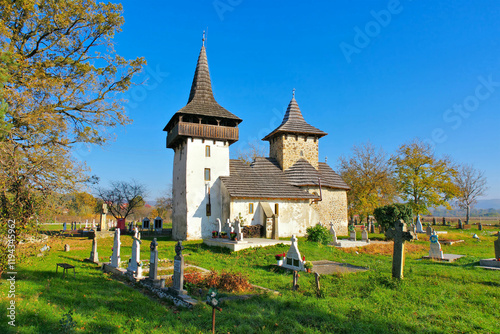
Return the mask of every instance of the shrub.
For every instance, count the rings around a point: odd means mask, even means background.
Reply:
[[[214,287],[222,291],[233,292],[241,292],[251,290],[252,286],[248,281],[247,277],[240,273],[234,273],[223,270],[220,274],[213,270],[209,273],[203,273],[197,272],[185,274],[184,279],[185,286],[188,291],[196,290],[201,288],[204,289]]]
[[[394,226],[394,222],[400,219],[402,219],[408,224],[412,222],[413,215],[413,211],[408,204],[395,203],[395,204],[388,205],[376,208],[374,211],[374,215],[378,223],[386,230],[389,228]]]
[[[333,239],[331,234],[329,230],[324,226],[320,224],[318,224],[315,226],[307,228],[306,233],[307,231],[307,237],[306,235],[307,241],[308,241],[321,243],[325,245],[329,244]]]

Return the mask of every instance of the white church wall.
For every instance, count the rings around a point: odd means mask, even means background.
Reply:
[[[278,204],[278,217],[278,229],[279,237],[289,237],[293,234],[300,236],[305,235],[307,226],[311,226],[311,221],[318,221],[317,217],[318,215],[310,210],[309,201],[266,200],[256,199],[232,199],[230,207],[230,219],[233,220],[241,215],[245,221],[244,225],[265,225],[265,218],[264,211],[260,203],[267,202],[275,215],[275,205]],[[254,207],[254,212],[250,214],[249,209],[250,202]]]
[[[211,237],[211,232],[215,226],[215,219],[222,216],[222,204],[221,183],[219,176],[229,176],[229,146],[226,142],[188,138],[185,145],[185,156],[179,160],[186,159],[185,166],[185,179],[186,188],[185,203],[187,220],[185,226],[185,237],[180,239],[194,240],[198,239]],[[210,187],[211,216],[207,216],[206,207],[208,203],[208,190]],[[209,180],[205,180],[205,169],[210,169],[210,176]],[[178,176],[182,175],[182,166],[178,169],[174,169],[174,173],[178,170]],[[206,147],[210,146],[210,156],[206,157]],[[179,219],[180,224],[185,223]],[[177,176],[174,174],[174,181]],[[179,237],[175,234],[174,238]]]

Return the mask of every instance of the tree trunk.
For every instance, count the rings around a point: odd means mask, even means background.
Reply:
[[[467,205],[466,212],[466,224],[469,224],[470,212],[470,207],[471,206]]]

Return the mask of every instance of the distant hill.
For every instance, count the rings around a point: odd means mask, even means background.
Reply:
[[[476,209],[496,209],[496,210],[500,209],[500,199],[487,199],[485,200],[478,200],[478,203],[473,207]]]

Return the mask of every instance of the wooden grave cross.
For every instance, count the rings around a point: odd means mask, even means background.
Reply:
[[[399,220],[394,223],[394,228],[390,228],[386,233],[387,237],[394,240],[393,256],[392,277],[401,279],[403,278],[404,260],[405,255],[404,250],[404,242],[414,240],[415,236],[412,231],[407,231],[406,225],[403,220]]]

